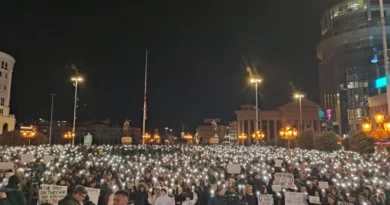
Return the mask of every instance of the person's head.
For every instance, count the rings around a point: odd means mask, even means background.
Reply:
[[[211,186],[212,189],[215,190],[217,189],[217,183],[212,183]]]
[[[60,185],[64,186],[65,184],[66,186],[66,182],[63,178],[60,182]]]
[[[246,193],[252,193],[253,191],[253,189],[251,185],[246,185]]]
[[[127,181],[126,188],[130,190],[131,188],[132,190],[133,186],[132,182],[128,182]]]
[[[76,186],[76,188],[74,190],[72,195],[74,199],[75,198],[78,202],[83,202],[85,199],[87,195],[88,191],[82,186]]]
[[[328,195],[327,199],[329,204],[335,204],[336,201],[334,196],[332,195]]]
[[[162,196],[167,195],[168,191],[168,187],[163,187],[161,190],[161,194]]]
[[[260,174],[256,172],[255,174],[254,172],[254,178],[258,180],[260,179]]]
[[[114,205],[127,205],[128,203],[128,192],[123,190],[118,190],[120,191],[115,192],[114,197]]]
[[[352,203],[356,202],[356,195],[353,193],[352,193],[348,195],[347,198],[348,202]]]
[[[216,196],[220,196],[223,197],[225,193],[226,190],[222,187],[221,187],[217,189],[216,192]]]
[[[11,188],[18,188],[19,183],[20,185],[20,181],[19,177],[15,176],[17,175],[12,175],[8,180],[8,186]]]

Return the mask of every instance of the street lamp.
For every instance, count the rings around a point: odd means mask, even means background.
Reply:
[[[238,136],[239,141],[242,141],[243,142],[243,146],[244,144],[247,139],[247,135],[243,133]]]
[[[290,150],[290,141],[294,139],[298,136],[298,131],[294,128],[289,127],[291,126],[286,126],[286,127],[281,129],[279,132],[280,137],[282,137],[284,139],[288,140],[288,150]]]
[[[187,144],[191,144],[192,140],[193,140],[193,136],[190,134],[188,133],[184,135],[183,138],[183,139],[187,141]]]
[[[72,140],[75,138],[75,133],[72,131],[70,131],[64,134],[64,139],[71,141],[70,142],[71,145],[73,142]]]
[[[153,141],[157,142],[155,143],[160,143],[161,141],[161,137],[157,134],[156,133],[153,137]]]
[[[263,81],[259,78],[252,78],[251,77],[250,82],[255,84],[255,93],[256,105],[255,110],[256,108],[256,118],[255,131],[258,131],[258,125],[259,121],[258,116],[258,84],[262,82]]]
[[[262,131],[257,131],[253,133],[252,136],[253,139],[256,140],[256,144],[259,144],[259,141],[264,139],[265,137],[265,133]]]
[[[145,133],[142,137],[144,142],[148,142],[149,139],[150,141],[151,136],[147,133]]]
[[[303,129],[302,116],[302,104],[301,102],[303,97],[304,99],[304,95],[302,94],[296,93],[294,97],[298,99],[299,99],[299,103],[300,115],[300,130],[302,133]]]
[[[29,127],[22,126],[21,129],[20,133],[23,138],[28,139],[28,141],[29,145],[28,143],[29,147],[31,143],[31,139],[35,137],[36,135],[36,131],[35,131],[33,126],[27,126]]]
[[[74,135],[75,132],[75,127],[76,117],[77,101],[77,93],[78,83],[83,81],[83,78],[80,76],[75,76],[77,77],[73,77],[72,76],[71,81],[74,82],[75,88],[74,105],[74,109],[73,122],[73,126],[72,131]],[[75,135],[72,139],[72,146],[74,146],[74,141]]]
[[[382,113],[378,113],[374,115],[375,125],[376,123],[376,129],[373,130],[373,126],[374,124],[371,120],[367,119],[363,121],[362,125],[362,129],[368,136],[369,137],[374,139],[378,141],[383,141],[389,138],[390,134],[390,118],[388,118]]]

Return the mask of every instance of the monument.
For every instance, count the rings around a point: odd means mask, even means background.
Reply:
[[[122,138],[122,144],[124,145],[128,145],[132,143],[132,139],[130,134],[131,132],[130,123],[127,119],[124,123],[123,129],[124,135]]]
[[[214,136],[210,137],[209,142],[211,144],[219,144],[219,136],[217,135],[217,131],[218,127],[217,123],[214,119],[211,123],[213,131],[214,131]]]

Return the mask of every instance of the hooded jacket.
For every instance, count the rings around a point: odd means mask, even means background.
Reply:
[[[10,204],[13,205],[25,205],[27,204],[26,199],[24,195],[18,188],[18,184],[20,183],[20,179],[15,175],[14,175],[9,178],[8,185],[6,186],[4,191],[6,192],[7,198]]]

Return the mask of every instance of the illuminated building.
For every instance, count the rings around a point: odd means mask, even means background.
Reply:
[[[321,133],[321,124],[319,116],[319,105],[309,100],[303,98],[301,103],[302,107],[302,126],[300,126],[300,110],[298,101],[294,101],[279,107],[274,110],[262,110],[258,111],[259,121],[258,128],[265,133],[265,137],[264,141],[268,144],[276,144],[279,138],[278,134],[280,129],[288,125],[292,126],[296,128],[302,127],[303,131],[308,130],[312,130],[317,133]],[[255,130],[256,116],[256,110],[254,105],[242,105],[240,110],[235,111],[237,118],[237,135],[245,134],[246,136],[252,136],[252,134]],[[250,141],[253,138],[248,137],[246,141]]]
[[[346,133],[352,128],[359,130],[362,119],[369,115],[369,107],[368,100],[377,77],[383,76],[383,65],[380,54],[382,46],[379,5],[377,0],[334,0],[330,1],[330,6],[323,14],[321,21],[321,30],[322,38],[317,47],[317,56],[320,61],[318,68],[319,70],[320,106],[325,110],[330,109],[333,111],[332,120],[335,127],[339,128],[339,133]],[[385,14],[390,12],[390,0],[384,0]],[[390,22],[390,18],[386,17],[386,22]],[[387,26],[388,34],[390,29]]]
[[[13,131],[15,128],[15,124],[16,120],[14,115],[10,114],[10,106],[11,88],[12,74],[15,62],[15,59],[11,56],[3,52],[0,52],[0,127],[1,125],[0,134],[1,134],[8,131]]]

